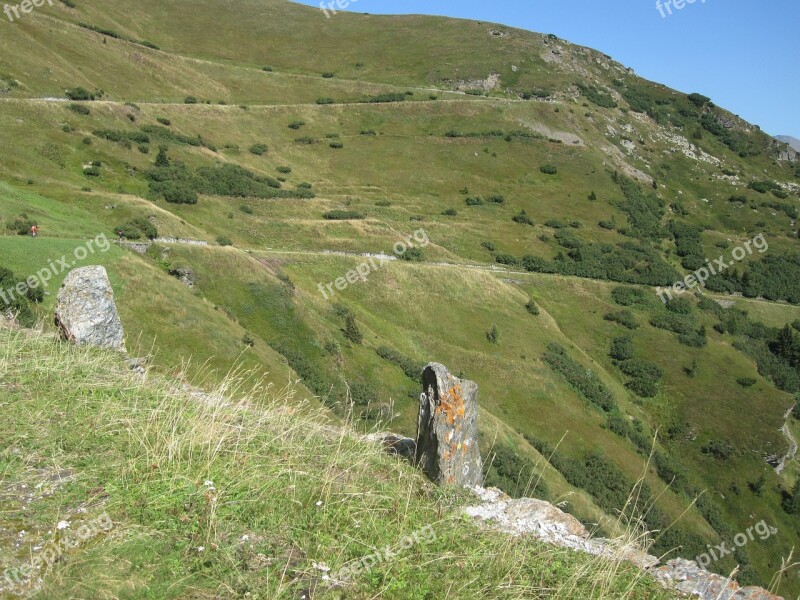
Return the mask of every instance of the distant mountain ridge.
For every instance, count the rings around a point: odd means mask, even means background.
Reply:
[[[800,152],[800,139],[792,136],[782,135],[778,135],[780,136],[775,136],[777,140],[786,143],[796,151]]]

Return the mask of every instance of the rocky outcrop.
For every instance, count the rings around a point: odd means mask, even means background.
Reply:
[[[471,491],[480,499],[481,503],[464,509],[465,514],[479,521],[487,528],[516,536],[531,535],[546,543],[618,561],[627,561],[646,571],[667,589],[675,590],[683,596],[701,600],[784,600],[760,588],[752,587],[740,587],[735,581],[702,569],[696,562],[683,559],[673,559],[660,566],[659,559],[621,541],[590,537],[589,533],[577,519],[545,501],[529,498],[513,499],[496,488],[471,487]]]
[[[196,282],[197,278],[193,270],[189,267],[180,267],[169,270],[169,274],[178,279],[180,282],[189,287],[194,287]]]
[[[425,368],[422,376],[423,392],[420,398],[420,406],[416,444],[416,462],[432,481],[445,485],[474,486],[483,482],[482,465],[478,444],[477,409],[478,386],[473,382],[455,377],[442,364],[430,363]]]
[[[693,561],[682,559],[669,560],[665,565],[651,570],[652,576],[665,587],[675,590],[692,598],[698,598],[702,600],[783,600],[783,598],[772,594],[761,588],[753,587],[741,587],[729,578],[703,570]]]
[[[644,569],[651,567],[659,563],[658,558],[612,540],[590,537],[589,533],[577,519],[545,501],[530,498],[514,499],[495,488],[474,487],[470,489],[481,501],[480,505],[467,507],[464,512],[468,515],[486,524],[489,528],[516,536],[531,535],[544,542],[599,556],[631,562]]]
[[[112,288],[105,269],[101,266],[89,266],[73,270],[66,277],[57,295],[55,322],[61,333],[62,337],[78,345],[89,345],[125,352],[124,334],[114,301]]]

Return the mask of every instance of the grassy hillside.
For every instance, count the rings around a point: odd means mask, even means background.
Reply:
[[[0,520],[3,541],[18,540],[10,553],[3,544],[3,564],[13,568],[30,561],[42,546],[64,553],[56,565],[36,574],[43,576],[39,597],[174,597],[295,598],[304,593],[333,598],[481,597],[530,597],[664,598],[668,597],[630,567],[498,534],[481,533],[457,513],[469,500],[462,491],[445,493],[426,482],[420,474],[344,429],[325,428],[316,416],[301,417],[288,403],[290,396],[247,387],[231,397],[218,392],[198,398],[160,376],[143,379],[126,373],[116,356],[71,348],[47,337],[0,330],[0,369],[3,373],[3,439],[8,442],[0,456],[6,505]],[[386,546],[397,547],[407,536],[416,541],[395,560],[383,560],[358,580],[332,583],[321,566],[335,574],[345,565]],[[84,540],[70,549],[65,540]]]
[[[436,18],[340,14],[328,21],[320,11],[283,1],[101,2],[45,7],[4,29],[0,46],[0,144],[15,151],[0,155],[0,264],[21,280],[102,233],[115,241],[118,229],[154,229],[159,237],[191,239],[206,245],[156,241],[144,255],[117,244],[80,264],[103,264],[110,273],[132,355],[148,355],[158,371],[210,386],[234,369],[242,369],[249,383],[264,378],[276,391],[297,380],[296,403],[320,409],[332,423],[353,416],[355,429],[415,433],[419,366],[433,359],[479,383],[488,483],[558,501],[585,522],[613,529],[615,513],[653,451],[646,480],[648,497],[658,499],[649,521],[659,552],[693,557],[765,518],[780,533],[710,566],[726,575],[739,565],[743,582],[767,585],[800,534],[800,517],[785,508],[800,469],[796,457],[779,476],[771,466],[790,449],[781,427],[797,432],[797,419],[784,420],[800,389],[800,368],[785,337],[800,339],[800,254],[797,243],[799,165],[786,148],[698,93],[689,95],[643,80],[602,54],[549,36],[482,23]],[[700,292],[664,307],[655,292],[755,239],[763,239],[769,249],[749,253]],[[395,245],[417,232],[430,242],[419,250],[369,268],[368,276],[326,298],[319,291],[370,260],[363,253],[395,255]],[[47,330],[59,274],[33,311]],[[782,583],[786,596],[800,592],[796,569]],[[16,233],[35,220],[43,233],[36,241]],[[195,280],[192,288],[175,279],[177,269],[190,269]],[[67,99],[80,86],[95,100]]]

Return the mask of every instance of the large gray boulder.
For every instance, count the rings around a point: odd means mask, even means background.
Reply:
[[[65,279],[57,295],[55,322],[63,338],[79,345],[85,344],[125,352],[124,333],[114,301],[112,288],[105,269],[101,266],[89,266],[72,270]]]
[[[442,364],[432,363],[426,366],[422,374],[423,392],[421,396],[416,445],[416,462],[432,481],[442,485],[474,486],[481,485],[483,480],[482,465],[478,443],[477,412],[478,387],[476,383],[454,377]]]

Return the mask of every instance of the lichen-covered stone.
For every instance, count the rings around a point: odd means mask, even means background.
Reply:
[[[432,481],[443,485],[476,486],[483,482],[482,465],[478,444],[477,407],[478,387],[474,382],[456,378],[442,364],[432,363],[426,366],[422,375],[423,392],[421,396],[417,436],[416,462]]]
[[[89,345],[125,352],[124,334],[114,301],[112,288],[105,269],[101,266],[89,266],[73,270],[66,277],[57,295],[55,322],[61,333],[62,337],[78,345]]]

